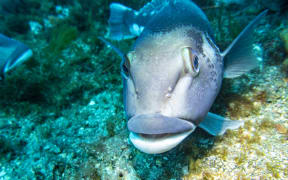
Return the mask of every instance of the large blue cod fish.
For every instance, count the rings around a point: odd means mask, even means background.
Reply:
[[[130,52],[126,55],[103,38],[99,38],[111,47],[122,57],[121,70],[124,86],[124,105],[130,133],[129,137],[134,146],[145,153],[156,154],[168,151],[180,143],[198,127],[215,136],[224,134],[227,129],[235,129],[243,125],[243,121],[233,121],[210,112],[209,111],[219,92],[223,78],[235,78],[249,71],[257,66],[257,60],[253,53],[252,34],[254,27],[268,11],[261,12],[240,34],[225,51],[221,52],[214,43],[213,34],[207,18],[201,9],[190,0],[153,0],[140,10],[136,11],[117,3],[111,3],[110,8],[111,12],[109,22],[111,39],[120,40],[139,36]]]

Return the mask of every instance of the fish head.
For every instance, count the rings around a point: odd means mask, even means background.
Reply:
[[[122,72],[124,81],[124,103],[125,111],[128,119],[128,128],[130,132],[130,139],[135,146],[142,151],[147,153],[154,154],[165,152],[176,146],[184,139],[193,132],[199,123],[204,119],[213,103],[220,89],[223,76],[223,67],[222,58],[219,51],[207,33],[199,31],[192,27],[181,27],[169,32],[152,33],[138,38],[132,50],[127,54],[127,58],[123,64]]]

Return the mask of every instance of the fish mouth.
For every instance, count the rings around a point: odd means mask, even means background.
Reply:
[[[128,122],[128,128],[130,132],[129,137],[134,146],[141,151],[150,154],[156,154],[163,153],[170,150],[175,147],[180,143],[195,130],[196,126],[192,123],[183,119],[173,117],[169,117],[158,114],[144,114],[140,115],[137,115],[131,118]]]

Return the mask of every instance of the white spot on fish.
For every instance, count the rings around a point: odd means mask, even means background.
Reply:
[[[143,12],[145,13],[141,14],[145,17],[146,15],[147,17],[147,13]]]
[[[130,31],[133,35],[134,34],[140,35],[144,28],[144,26],[140,26],[137,24],[132,24],[134,25],[130,26]]]
[[[170,98],[171,97],[171,93],[167,93],[165,96],[166,98]]]
[[[171,92],[172,91],[172,87],[170,85],[168,88],[168,92]]]
[[[139,26],[137,24],[133,24],[132,27],[133,31],[138,32],[139,30]]]
[[[155,11],[151,11],[150,14],[151,16],[155,14]]]

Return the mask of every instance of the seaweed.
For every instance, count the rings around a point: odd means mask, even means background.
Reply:
[[[67,46],[71,44],[72,41],[76,40],[77,36],[78,36],[78,32],[77,28],[74,27],[66,24],[62,24],[64,25],[59,25],[52,30],[51,34],[51,38],[48,46],[46,50],[47,52],[47,54],[49,54],[51,58],[56,59],[59,55],[62,50],[66,48],[67,48]]]

